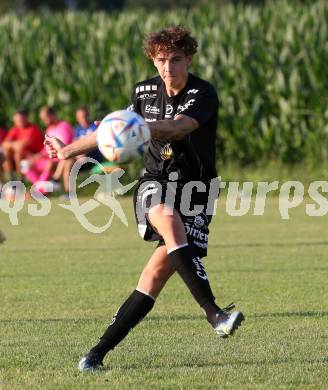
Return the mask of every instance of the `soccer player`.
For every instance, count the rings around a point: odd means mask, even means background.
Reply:
[[[183,186],[191,181],[204,184],[205,192],[192,192],[192,205],[207,204],[209,195],[209,182],[217,176],[215,149],[218,107],[217,93],[211,84],[191,74],[188,69],[197,50],[197,42],[184,27],[171,27],[147,36],[144,45],[145,54],[152,60],[159,74],[157,77],[138,83],[133,91],[131,104],[129,108],[144,117],[150,127],[152,139],[144,160],[146,171],[140,180],[134,196],[135,209],[139,232],[146,241],[158,240],[158,245],[141,274],[137,287],[118,310],[109,326],[96,345],[79,361],[79,370],[84,371],[93,371],[100,368],[104,358],[152,308],[158,295],[174,272],[178,273],[197,302],[205,312],[207,320],[220,337],[228,337],[237,329],[244,317],[240,311],[232,311],[233,304],[223,309],[216,304],[201,258],[207,255],[208,225],[212,217],[204,212],[197,215],[185,215],[186,203],[190,201],[183,196]],[[67,158],[96,147],[96,135],[92,135],[66,146],[53,139],[47,138],[45,142],[51,157]]]

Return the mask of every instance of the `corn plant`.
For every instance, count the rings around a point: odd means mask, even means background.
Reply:
[[[128,11],[112,14],[101,13],[29,14],[23,16],[5,15],[0,18],[0,123],[9,126],[12,114],[17,107],[29,108],[33,120],[37,120],[38,109],[45,104],[55,105],[61,117],[74,121],[74,109],[81,104],[88,105],[94,117],[99,119],[109,112],[127,106],[133,83],[155,74],[154,66],[143,56],[142,43],[144,34],[168,25],[185,24],[199,41],[199,51],[194,60],[192,72],[212,82],[217,88],[220,98],[218,163],[235,162],[242,164],[259,163],[274,160],[289,164],[304,161],[319,164],[328,163],[328,3],[324,0],[318,0],[305,4],[280,0],[256,7],[239,5],[207,6],[197,9],[163,12]]]

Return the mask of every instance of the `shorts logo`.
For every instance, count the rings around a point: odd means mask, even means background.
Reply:
[[[186,232],[187,235],[196,239],[202,241],[206,243],[208,242],[208,234],[207,234],[203,232],[199,229],[195,229],[195,228],[190,226],[187,222],[184,223]]]
[[[194,224],[197,228],[201,228],[204,224],[205,222],[203,218],[199,215],[197,215],[194,219]]]
[[[144,203],[145,203],[147,197],[150,195],[156,194],[158,192],[158,188],[153,184],[150,184],[141,190],[139,196],[138,195],[139,200],[141,203],[142,207],[144,207]]]
[[[170,144],[167,144],[161,149],[160,154],[160,155],[163,161],[172,159],[173,155],[173,152],[172,148]]]

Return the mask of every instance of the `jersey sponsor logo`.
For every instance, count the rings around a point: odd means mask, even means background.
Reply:
[[[155,115],[159,115],[160,113],[160,109],[158,107],[150,105],[146,105],[145,110],[146,113],[154,114]]]
[[[172,159],[173,155],[173,150],[170,144],[169,143],[162,147],[162,148],[160,152],[160,155],[163,161]]]
[[[140,93],[141,92],[153,91],[157,91],[157,85],[141,85],[136,88],[136,94]]]
[[[172,116],[173,110],[173,106],[169,104],[167,104],[166,107],[165,114],[165,118],[171,118]]]
[[[182,112],[186,110],[191,106],[194,104],[195,100],[196,99],[192,99],[188,100],[184,105],[179,105],[177,109],[177,114]]]
[[[154,122],[157,120],[154,118],[145,118],[143,119],[147,122]]]
[[[192,90],[188,90],[187,93],[188,94],[195,94],[199,92],[199,90],[197,89],[190,89]]]
[[[155,93],[145,93],[141,95],[138,95],[137,98],[138,100],[153,99],[157,97],[157,94]]]

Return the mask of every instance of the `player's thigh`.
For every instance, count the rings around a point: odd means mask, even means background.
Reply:
[[[187,239],[186,236],[185,227],[178,212],[174,209],[164,204],[160,204],[155,206],[150,209],[148,215],[148,219],[150,223],[163,238],[166,244],[167,250],[169,250],[179,245],[186,243]]]
[[[165,285],[169,278],[174,274],[175,270],[174,266],[170,261],[167,254],[167,249],[164,245],[157,248],[149,260],[141,274],[138,284],[138,288],[142,291],[155,297],[157,297],[160,292]]]

